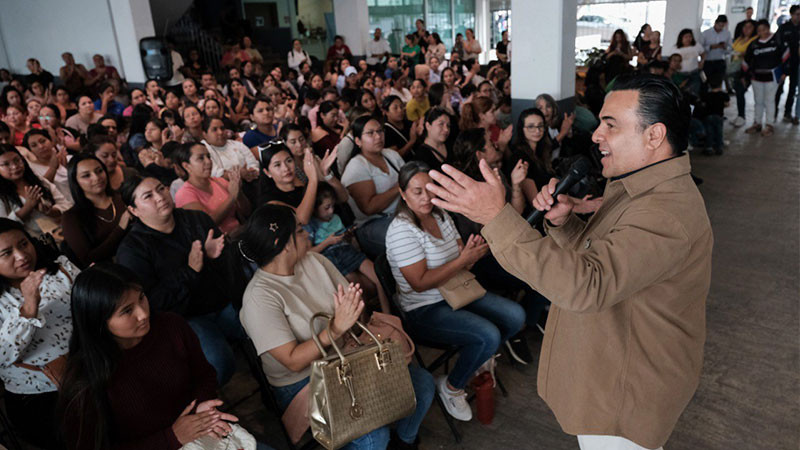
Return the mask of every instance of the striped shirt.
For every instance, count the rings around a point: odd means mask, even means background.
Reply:
[[[459,236],[450,215],[444,214],[442,218],[435,214],[436,221],[442,236],[441,240],[419,228],[403,217],[397,217],[390,223],[386,236],[386,247],[387,257],[392,273],[397,284],[397,294],[401,308],[406,312],[424,306],[444,300],[439,290],[435,288],[420,292],[414,291],[401,272],[399,268],[409,266],[425,259],[428,269],[433,269],[441,266],[457,258],[459,254],[458,242]]]

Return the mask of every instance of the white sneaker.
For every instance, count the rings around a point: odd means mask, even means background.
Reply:
[[[738,128],[739,127],[743,126],[745,123],[745,119],[742,117],[738,116],[732,123],[733,126]]]
[[[472,418],[472,412],[469,404],[467,401],[467,395],[465,391],[461,390],[457,392],[452,392],[447,386],[447,375],[442,375],[436,379],[437,390],[440,398],[444,404],[447,411],[453,418],[462,421],[470,421]]]

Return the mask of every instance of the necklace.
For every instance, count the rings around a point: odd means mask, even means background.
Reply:
[[[111,219],[106,219],[101,216],[98,214],[96,214],[96,217],[102,221],[106,223],[112,223],[116,216],[116,210],[114,202],[113,203],[113,199],[111,203],[112,211],[112,215]]]

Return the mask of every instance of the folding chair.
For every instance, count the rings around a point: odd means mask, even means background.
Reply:
[[[318,444],[311,436],[308,431],[300,443],[296,445],[292,443],[288,433],[281,419],[282,413],[263,369],[260,358],[251,339],[248,337],[242,341],[242,346],[246,360],[253,376],[256,380],[259,386],[262,402],[267,410],[272,411],[277,417],[289,450],[308,450],[316,448]]]
[[[392,312],[396,314],[403,322],[407,321],[404,313],[395,300],[396,284],[386,257],[385,252],[377,258],[374,263],[375,272],[387,297],[391,299]],[[430,342],[411,336],[417,346],[423,346],[444,351],[430,364],[426,364],[418,350],[415,351],[415,357],[420,367],[432,373],[444,364],[446,374],[449,370],[448,363],[450,359],[458,353],[458,348],[454,346],[444,345]],[[460,433],[456,427],[454,420],[446,410],[444,405],[439,397],[438,392],[435,396],[436,402],[445,418],[446,421],[456,442],[460,443],[462,438]]]

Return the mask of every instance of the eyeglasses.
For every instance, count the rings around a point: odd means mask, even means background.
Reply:
[[[385,129],[381,128],[379,129],[367,131],[362,132],[362,136],[369,136],[370,138],[384,134],[384,130]]]
[[[50,120],[54,118],[55,117],[51,116],[46,115],[44,116],[38,116],[38,119],[41,120]]]
[[[526,130],[532,131],[533,130],[537,130],[542,131],[545,129],[545,125],[543,124],[539,124],[541,125],[527,125],[523,127]]]

